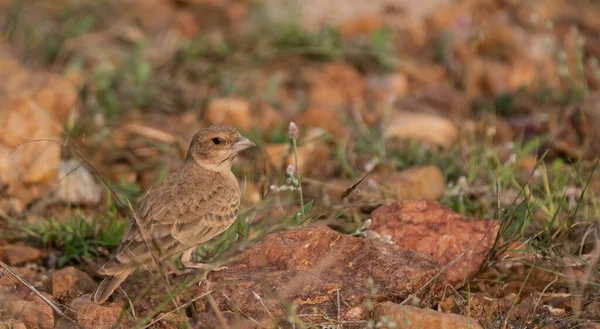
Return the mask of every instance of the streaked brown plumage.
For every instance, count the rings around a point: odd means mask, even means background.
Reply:
[[[240,191],[238,182],[231,170],[231,163],[238,152],[255,145],[231,127],[221,126],[210,126],[201,130],[194,136],[182,167],[149,190],[140,202],[136,217],[131,218],[114,257],[99,270],[99,274],[107,276],[102,282],[92,296],[94,302],[103,303],[126,278],[138,267],[150,270],[156,269],[154,258],[161,260],[182,252],[181,261],[187,268],[205,268],[204,264],[190,262],[191,253],[199,245],[218,235],[231,226],[236,219],[240,203]],[[152,254],[148,247],[154,249]]]

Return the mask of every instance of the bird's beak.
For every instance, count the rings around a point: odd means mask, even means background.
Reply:
[[[239,152],[246,149],[257,145],[248,139],[242,136],[238,136],[237,140],[233,145],[233,151],[235,152]]]

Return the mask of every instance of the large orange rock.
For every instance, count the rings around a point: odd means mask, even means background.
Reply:
[[[382,235],[391,235],[393,241],[401,247],[433,255],[443,267],[453,262],[444,275],[449,284],[459,286],[467,282],[471,277],[477,273],[480,267],[485,260],[496,238],[499,226],[496,221],[466,217],[443,207],[436,202],[430,201],[404,201],[381,207],[375,210],[371,215],[372,223],[371,229]]]
[[[7,185],[3,197],[14,198],[19,201],[15,210],[19,211],[32,200],[44,195],[56,178],[60,161],[61,143],[60,125],[48,112],[34,101],[28,98],[8,99],[0,97],[0,184]]]
[[[426,328],[463,329],[480,329],[482,328],[474,319],[456,314],[448,314],[435,311],[431,309],[424,309],[408,305],[400,305],[390,302],[386,302],[375,309],[375,320],[382,325],[377,328],[394,329]]]
[[[303,317],[303,321],[316,324],[327,323],[327,317],[338,318],[342,321],[364,321],[370,318],[369,303],[377,304],[388,300],[401,301],[415,293],[424,303],[432,297],[436,299],[444,284],[442,279],[426,285],[440,270],[438,264],[428,255],[404,249],[388,241],[353,237],[335,231],[325,226],[311,226],[272,234],[243,252],[227,265],[227,269],[209,274],[208,281],[199,286],[193,283],[178,296],[182,303],[212,290],[215,303],[225,317],[233,322],[231,327],[236,327],[234,314],[243,313],[261,323],[271,322],[288,319],[282,305],[294,304],[297,314],[315,315]],[[133,291],[150,288],[151,292],[134,306],[138,316],[155,311],[158,304],[165,299],[164,288],[159,284],[150,284],[145,280],[135,280]],[[202,299],[197,300],[194,304],[203,328],[222,328],[216,320],[212,308]],[[182,276],[170,284],[174,286],[190,280],[190,276]],[[265,314],[265,307],[272,314],[273,318]],[[124,296],[120,292],[116,300],[123,300]],[[335,302],[339,296],[340,303]]]

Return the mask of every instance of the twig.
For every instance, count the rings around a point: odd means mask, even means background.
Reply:
[[[230,329],[226,321],[218,307],[214,299],[210,293],[209,293],[205,296],[218,319],[222,328],[226,329]]]
[[[7,272],[12,275],[12,276],[23,284],[41,299],[48,305],[52,308],[52,309],[58,316],[63,318],[74,324],[76,326],[81,329],[87,329],[81,326],[75,320],[71,318],[67,315],[55,304],[42,294],[32,285],[25,280],[18,274],[11,269],[8,265],[1,261],[0,262],[0,266]]]
[[[337,299],[337,320],[339,323],[340,319],[340,307],[341,309],[340,300],[340,291],[339,287],[336,291]]]

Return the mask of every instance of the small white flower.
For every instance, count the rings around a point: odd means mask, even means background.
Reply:
[[[298,128],[294,122],[290,122],[290,124],[288,130],[288,137],[293,140],[297,140],[299,137],[299,132]]]
[[[293,176],[295,172],[295,170],[294,166],[290,164],[291,165],[288,165],[286,169],[286,173],[290,176]]]

